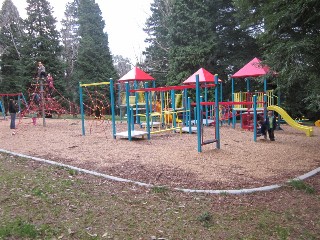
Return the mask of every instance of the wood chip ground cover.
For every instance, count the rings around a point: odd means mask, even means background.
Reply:
[[[0,121],[1,147],[3,149],[28,155],[35,156],[78,167],[132,180],[171,187],[206,189],[230,189],[249,188],[281,183],[312,170],[320,166],[319,152],[320,128],[314,128],[314,137],[306,137],[304,133],[282,124],[283,131],[276,131],[276,141],[272,142],[259,139],[255,144],[252,132],[240,130],[239,128],[233,129],[225,124],[221,129],[221,150],[216,150],[214,144],[204,146],[202,154],[197,152],[197,139],[196,134],[180,134],[169,132],[153,135],[150,140],[142,140],[138,139],[130,142],[124,139],[113,139],[110,122],[86,121],[86,136],[81,136],[81,123],[79,119],[46,119],[46,127],[41,126],[41,119],[38,119],[38,126],[33,126],[30,119],[24,119],[17,124],[18,128],[14,136],[9,128],[9,121]],[[204,139],[212,139],[215,131],[211,126],[204,129]],[[126,123],[117,123],[117,132],[126,130]]]

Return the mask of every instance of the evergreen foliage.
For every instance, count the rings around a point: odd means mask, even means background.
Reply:
[[[260,58],[279,74],[270,80],[272,85],[280,91],[284,108],[295,117],[303,115],[317,119],[320,119],[320,83],[319,79],[320,53],[320,2],[316,0],[272,0],[268,1],[256,0],[154,0],[151,6],[151,15],[146,22],[145,32],[149,35],[146,41],[149,45],[144,53],[146,57],[145,62],[138,65],[157,79],[157,85],[174,85],[179,84],[201,67],[213,73],[218,73],[220,78],[224,80],[224,97],[229,99],[230,83],[227,76],[234,73],[254,57]],[[0,11],[0,64],[1,68],[0,83],[1,92],[15,92],[26,91],[36,70],[36,62],[43,61],[47,71],[54,75],[56,88],[76,101],[79,81],[86,83],[104,81],[122,76],[131,69],[128,59],[121,56],[112,57],[108,44],[108,34],[104,31],[105,25],[99,6],[94,0],[73,0],[66,4],[65,17],[62,22],[61,38],[55,26],[56,21],[52,14],[53,9],[47,0],[27,0],[27,18],[23,21],[11,0],[5,0]],[[235,84],[244,85],[244,80],[238,79]]]
[[[247,16],[247,20],[242,23],[249,28],[262,30],[256,33],[263,57],[266,63],[274,69],[279,75],[273,80],[281,91],[285,106],[286,109],[298,117],[303,115],[315,118],[320,118],[320,84],[319,80],[320,64],[320,49],[319,45],[320,39],[320,2],[316,0],[294,0],[289,2],[285,0],[273,0],[266,3],[262,1],[243,0],[241,1],[234,1],[238,8],[241,15]]]
[[[56,29],[56,20],[52,15],[52,8],[47,0],[27,0],[28,5],[26,9],[28,17],[25,21],[25,29],[27,33],[24,43],[23,54],[23,61],[25,68],[24,76],[27,82],[35,75],[37,64],[39,61],[43,63],[46,68],[46,72],[52,74],[55,79],[55,87],[60,90],[64,90],[63,71],[61,56],[62,47],[60,44],[59,33]]]
[[[97,3],[93,0],[80,0],[78,12],[79,20],[79,30],[80,42],[77,60],[75,66],[75,75],[79,81],[88,83],[89,82],[93,82],[106,81],[110,78],[116,78],[116,71],[113,65],[112,58],[108,44],[108,35],[104,31],[105,23],[101,15],[101,11]]]
[[[79,81],[75,78],[74,74],[75,68],[75,64],[77,59],[80,39],[79,32],[78,6],[78,1],[74,0],[73,2],[67,3],[65,13],[65,17],[62,21],[62,30],[61,28],[62,42],[63,46],[64,46],[62,54],[65,65],[65,77],[64,75],[66,86],[66,91],[69,95],[73,101],[76,101],[78,95],[77,91],[74,90],[78,88]]]
[[[0,86],[1,92],[6,93],[15,93],[23,91],[25,87],[21,83],[21,78],[18,73],[20,72],[21,66],[21,52],[22,48],[23,28],[23,23],[18,11],[16,7],[11,0],[4,0],[0,14],[0,44],[1,66],[1,71]]]
[[[169,70],[169,51],[170,47],[169,42],[169,29],[170,25],[169,21],[169,17],[171,13],[172,5],[173,0],[155,0],[151,5],[150,10],[151,8],[152,15],[147,19],[146,24],[144,31],[148,34],[148,38],[145,40],[149,45],[144,53],[146,57],[145,64],[152,72],[153,77],[157,80],[158,84],[164,85],[167,82],[165,81]]]

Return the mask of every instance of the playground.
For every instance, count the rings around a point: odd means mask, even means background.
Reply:
[[[284,129],[275,132],[276,141],[272,142],[259,137],[256,143],[252,139],[252,132],[224,125],[220,128],[221,136],[221,148],[217,149],[211,144],[203,146],[203,153],[197,153],[197,138],[196,134],[166,132],[153,135],[151,140],[138,138],[131,141],[121,138],[113,139],[111,122],[105,121],[99,123],[97,119],[85,122],[87,129],[94,124],[98,125],[83,137],[81,133],[81,119],[46,119],[46,128],[39,124],[26,127],[24,124],[32,119],[27,119],[18,127],[16,135],[12,135],[12,131],[9,127],[10,120],[0,120],[1,149],[54,161],[114,176],[156,185],[165,185],[169,187],[200,189],[231,189],[250,188],[282,183],[319,167],[319,154],[320,128],[315,127],[313,137],[307,137],[303,132],[286,125],[280,125]],[[211,138],[214,131],[214,126],[204,127],[204,138]],[[124,130],[128,127],[126,123],[117,122],[117,129]]]
[[[218,190],[254,188],[283,183],[318,168],[320,163],[319,154],[320,128],[307,126],[292,119],[280,105],[280,96],[276,96],[273,90],[268,90],[266,76],[271,70],[266,67],[261,67],[259,59],[255,58],[232,76],[232,101],[222,101],[222,79],[201,68],[179,86],[155,87],[154,78],[136,67],[114,83],[113,80],[88,84],[79,82],[80,111],[53,88],[44,87],[43,82],[35,83],[29,94],[29,105],[22,94],[17,94],[19,106],[16,129],[9,129],[10,120],[4,116],[0,121],[1,149],[30,156],[36,157],[136,182],[177,188],[207,190],[211,189]],[[258,130],[258,117],[266,116],[267,109],[278,113],[278,123],[273,125],[281,130],[275,130],[275,141],[267,140]],[[263,76],[263,91],[251,90],[249,77]],[[234,78],[246,78],[247,92],[234,92]],[[197,97],[192,102],[188,92],[193,91]],[[209,100],[208,92],[214,93],[214,99]],[[68,112],[68,119],[62,116]],[[280,124],[281,119],[285,121]]]

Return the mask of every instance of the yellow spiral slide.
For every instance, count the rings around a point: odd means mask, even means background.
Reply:
[[[313,130],[313,128],[311,127],[305,126],[298,123],[288,115],[288,114],[285,110],[280,107],[273,105],[267,107],[268,110],[275,111],[282,116],[283,120],[284,120],[292,127],[298,130],[305,132],[308,137],[312,136]]]

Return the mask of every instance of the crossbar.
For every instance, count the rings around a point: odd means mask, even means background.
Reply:
[[[98,83],[94,83],[84,84],[80,84],[81,87],[93,86],[104,85],[108,85],[111,83],[109,82],[102,82]]]

